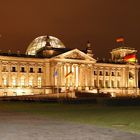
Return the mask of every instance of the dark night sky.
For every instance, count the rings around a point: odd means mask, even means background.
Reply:
[[[133,47],[139,50],[140,38],[140,0],[1,0],[0,5],[0,34],[2,35],[0,39],[0,49],[6,51],[9,49],[13,50],[15,53],[18,49],[19,51],[24,52],[31,41],[35,38],[41,35],[51,35],[56,37],[60,39],[64,43],[66,47],[84,49],[85,45],[88,40],[92,43],[93,47],[93,51],[96,57],[108,57],[110,52],[115,46],[115,38],[121,35],[125,36],[126,43],[129,47]]]

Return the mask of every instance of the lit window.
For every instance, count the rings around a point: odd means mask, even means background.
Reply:
[[[7,96],[7,92],[5,92],[4,91],[3,96]]]
[[[3,78],[3,85],[6,86],[8,85],[8,82],[7,78]]]
[[[131,72],[129,72],[129,79],[132,80],[134,79],[134,74]]]
[[[14,78],[16,77],[12,78],[12,86],[16,86],[16,78]]]
[[[13,92],[13,96],[17,96],[17,93],[15,92]]]
[[[21,87],[25,86],[25,78],[23,77],[21,77],[20,83]]]
[[[38,77],[38,87],[41,88],[42,82],[41,81],[41,77]]]
[[[31,86],[32,88],[33,84],[33,78],[30,78],[29,81],[29,86]]]

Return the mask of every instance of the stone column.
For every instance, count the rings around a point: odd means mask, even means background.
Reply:
[[[80,66],[80,85],[82,89],[83,83],[83,75],[84,77],[83,73],[82,68],[83,70],[82,63]]]
[[[76,84],[76,88],[78,88],[78,84],[80,84],[78,82],[79,78],[78,80],[79,75],[78,77],[79,73],[78,72],[78,65],[75,66],[75,70],[76,78],[75,76]]]
[[[8,86],[10,86],[11,88],[12,84],[12,80],[11,67],[11,63],[9,63],[5,66],[9,69],[8,70],[7,74]]]
[[[0,62],[0,86],[2,86],[2,62]]]
[[[96,79],[97,83],[97,87],[99,87],[99,67],[97,67],[97,79],[96,77],[97,81]]]
[[[90,84],[91,77],[90,74],[90,66],[88,66],[87,69],[87,82],[88,90],[91,85]]]
[[[72,72],[72,73],[70,77],[70,86],[71,88],[69,89],[73,90],[73,75],[72,64],[70,62],[70,72]]]
[[[117,72],[115,71],[117,71],[115,67],[114,72],[114,76],[115,74],[114,79],[114,86],[116,89],[117,85]]]
[[[126,84],[126,88],[130,87],[129,86],[129,65],[126,69],[126,73],[125,76],[126,74],[125,78]]]
[[[84,88],[85,90],[86,84],[86,74],[85,69],[85,65],[84,63],[81,67],[82,75],[81,73],[82,85]]]
[[[68,73],[68,64],[66,64],[65,67],[65,77]],[[68,78],[66,76],[65,81],[66,89],[68,86]]]
[[[85,81],[86,90],[89,90],[89,88],[88,85],[89,87],[88,82],[88,75],[89,77],[88,72],[89,74],[88,66],[86,65],[85,64],[84,69]]]
[[[121,79],[121,87],[124,88],[125,86],[125,76],[126,78],[125,68],[122,68]]]
[[[102,73],[103,71],[103,75],[102,78],[103,76],[102,81],[102,85],[103,87],[102,88],[106,87],[105,86],[105,68],[103,66]]]
[[[135,83],[136,81],[135,86],[137,89],[138,87],[138,74],[139,70],[136,66],[135,71]]]
[[[81,90],[81,67],[79,63],[78,66],[78,89]]]
[[[74,89],[76,86],[76,66],[77,65],[73,64],[73,83]]]
[[[20,68],[20,64],[18,63],[17,63],[17,84],[15,84],[19,87],[21,84],[20,85],[21,81]]]
[[[94,86],[93,82],[94,84],[93,79],[93,66],[91,66],[91,74],[90,72],[91,76],[90,74],[91,78],[91,79],[90,83],[91,82],[90,84],[92,89],[93,89],[93,84]]]
[[[86,89],[87,83],[87,81],[85,69],[86,65],[83,65],[83,71],[82,72],[84,73],[83,78],[83,85]]]
[[[26,75],[25,86],[29,86],[29,64],[26,64],[26,72],[27,74]]]
[[[61,64],[60,68],[61,66],[60,70],[61,68],[60,72],[61,70],[61,87],[64,87],[64,78],[65,80],[64,73],[64,64]]]

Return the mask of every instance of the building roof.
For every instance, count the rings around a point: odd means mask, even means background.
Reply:
[[[45,46],[47,47],[44,47],[40,49],[36,52],[36,57],[49,58],[51,58],[66,52],[71,50],[72,49],[64,48],[56,48]]]

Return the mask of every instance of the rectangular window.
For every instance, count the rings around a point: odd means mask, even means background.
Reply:
[[[107,70],[106,72],[106,76],[109,76],[109,72]]]
[[[3,96],[7,96],[7,92],[5,92],[4,91]]]
[[[112,72],[112,76],[115,76],[115,74],[116,73]]]
[[[121,76],[120,73],[121,72],[118,72],[118,76]]]
[[[13,92],[13,96],[17,96],[17,93],[15,92]]]
[[[6,66],[3,66],[2,71],[3,72],[7,72],[8,71]]]
[[[16,67],[12,67],[12,72],[16,72]]]
[[[32,66],[29,71],[29,72],[33,73],[34,72]]]
[[[42,69],[40,68],[38,68],[38,73],[42,73]]]
[[[21,67],[21,72],[25,72],[25,68],[23,67]]]
[[[103,73],[102,71],[101,71],[99,71],[99,75],[101,75],[102,77]]]
[[[94,71],[94,75],[97,75],[97,71]]]

